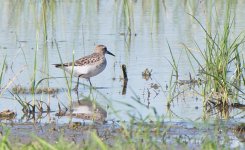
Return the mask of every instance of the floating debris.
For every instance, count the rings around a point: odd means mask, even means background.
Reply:
[[[40,93],[51,94],[58,93],[59,89],[57,88],[53,88],[47,87],[45,88],[40,88],[36,89],[36,94],[42,94]]]
[[[66,115],[67,111],[68,110],[60,110],[54,115],[60,117],[61,117]]]
[[[245,131],[245,123],[242,123],[238,125],[233,129],[237,132],[240,133],[244,133]]]
[[[151,78],[152,68],[150,71],[147,67],[142,73],[142,78],[146,80],[149,80]]]
[[[80,122],[72,122],[69,124],[69,128],[72,129],[77,129],[82,126],[82,123]]]
[[[235,108],[245,110],[245,105],[244,104],[236,103],[232,103],[231,106]]]
[[[11,111],[8,109],[6,110],[5,110],[1,112],[0,113],[0,119],[5,119],[10,120],[15,118],[16,114],[15,112]]]
[[[128,80],[127,72],[126,65],[124,63],[122,66],[123,78],[124,80]]]
[[[190,79],[192,80],[179,80],[176,82],[180,85],[187,85],[185,84],[194,85],[200,85],[201,83],[201,79],[196,79],[198,80],[194,79]]]
[[[124,64],[122,65],[123,79],[123,84],[122,95],[125,95],[127,90],[127,85],[128,79],[126,65]]]
[[[32,89],[30,88],[22,87],[21,85],[17,85],[13,87],[12,90],[13,94],[32,94]],[[39,88],[35,89],[35,94],[43,94],[41,93],[48,94],[54,94],[59,92],[59,89],[58,88],[44,87],[43,88]]]
[[[178,84],[181,86],[182,85],[187,85],[185,84],[192,85],[201,85],[202,84],[202,80],[200,78],[196,79],[192,77],[190,73],[189,74],[189,78],[191,79],[187,80],[178,80],[177,83]]]
[[[19,85],[17,85],[12,88],[12,92],[15,94],[23,94],[27,93],[27,89]]]
[[[148,86],[150,87],[145,87],[143,91],[143,99],[147,101],[147,105],[148,109],[150,105],[150,101],[154,99],[159,95],[160,91],[159,86],[160,88],[160,85],[156,83],[152,83]]]
[[[156,90],[157,89],[161,86],[160,85],[155,83],[151,83],[150,87]]]

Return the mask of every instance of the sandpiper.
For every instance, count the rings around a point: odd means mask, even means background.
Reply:
[[[91,87],[92,85],[90,79],[90,77],[96,76],[104,70],[107,64],[105,54],[109,54],[113,56],[115,56],[115,55],[108,51],[106,46],[102,45],[97,45],[95,48],[94,53],[90,54],[92,55],[85,56],[79,59],[74,61],[75,62],[70,62],[62,64],[55,64],[54,63],[55,67],[63,69],[70,74],[73,73],[73,77],[74,76],[78,78],[76,88],[75,86],[75,90],[78,90],[79,80],[80,77],[88,80],[90,84]]]

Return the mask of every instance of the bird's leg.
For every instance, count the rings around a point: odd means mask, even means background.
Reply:
[[[89,77],[88,80],[89,81],[91,88],[92,86],[92,84]]]
[[[78,91],[79,81],[79,75],[78,77],[77,84],[74,89],[76,91]]]
[[[76,91],[77,99],[79,102],[79,97],[78,90]]]

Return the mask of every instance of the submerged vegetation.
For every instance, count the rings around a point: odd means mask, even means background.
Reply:
[[[21,87],[20,85],[17,85],[12,88],[12,93],[15,94],[33,94],[32,87],[30,88]],[[45,88],[38,88],[35,90],[35,94],[43,94],[41,93],[48,94],[57,94],[59,91],[59,89],[57,88],[46,87],[48,88],[43,87]]]

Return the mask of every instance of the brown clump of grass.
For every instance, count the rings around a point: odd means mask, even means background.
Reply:
[[[151,78],[152,70],[153,69],[149,70],[147,67],[142,73],[142,78],[146,80],[149,80]]]
[[[245,133],[245,123],[240,123],[242,124],[237,125],[234,130],[239,133]]]
[[[27,89],[19,85],[17,85],[13,87],[12,90],[13,94],[27,94]]]
[[[1,119],[5,119],[9,120],[15,118],[16,114],[16,113],[10,110],[5,110],[1,112],[0,113],[0,117]]]
[[[21,85],[17,85],[13,87],[12,90],[13,94],[32,94],[33,92],[32,88],[30,88],[22,87]],[[43,94],[41,93],[48,94],[55,94],[59,92],[59,89],[58,88],[44,87],[42,88],[38,88],[34,90],[35,94]]]

